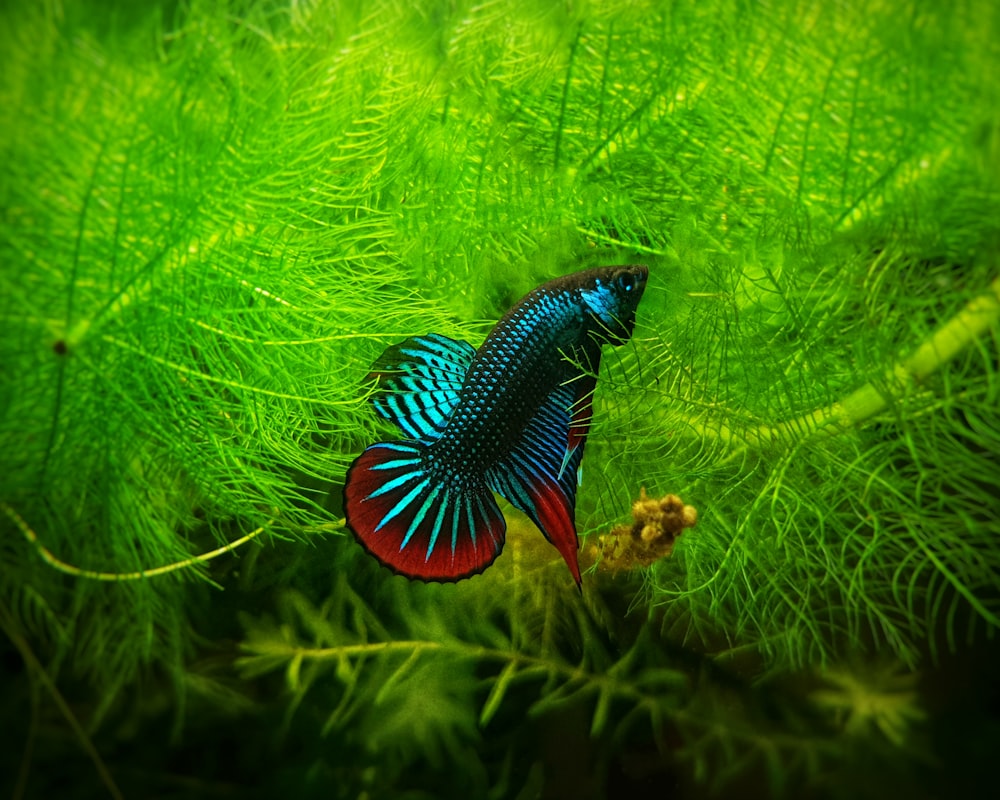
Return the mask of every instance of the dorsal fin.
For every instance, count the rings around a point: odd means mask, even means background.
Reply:
[[[392,422],[412,439],[427,443],[437,438],[443,430],[458,400],[463,383],[476,350],[467,343],[436,334],[410,338],[387,349],[372,367],[367,379],[377,379],[376,392],[372,398],[375,409],[384,418]]]

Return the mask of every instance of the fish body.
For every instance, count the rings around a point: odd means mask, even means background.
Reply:
[[[526,295],[497,324],[477,351],[471,345],[436,334],[414,337],[387,349],[374,365],[369,376],[377,381],[373,399],[377,413],[396,424],[408,438],[369,446],[352,464],[345,483],[344,504],[347,526],[370,553],[397,573],[422,580],[455,581],[484,571],[503,548],[506,525],[492,493],[496,492],[529,516],[561,554],[579,586],[575,508],[577,475],[590,422],[591,404],[603,344],[622,345],[632,336],[636,310],[649,274],[644,265],[590,269],[547,282]]]

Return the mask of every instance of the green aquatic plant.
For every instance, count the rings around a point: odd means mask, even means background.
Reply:
[[[904,766],[923,705],[913,677],[952,656],[979,652],[1000,627],[998,284],[997,10],[984,0],[953,9],[900,0],[874,4],[612,3],[207,2],[112,4],[70,0],[0,9],[0,623],[13,666],[4,690],[5,729],[24,724],[25,747],[0,764],[20,796],[43,792],[53,763],[97,778],[111,795],[168,784],[170,754],[191,740],[235,767],[219,781],[249,785],[264,761],[220,745],[218,731],[251,721],[292,764],[269,787],[438,795],[445,773],[462,796],[529,796],[555,784],[561,738],[593,756],[593,786],[681,774],[723,786],[760,776],[791,793],[833,769],[860,777],[865,746]],[[588,572],[582,601],[563,585],[538,532],[525,530],[486,577],[451,587],[408,584],[367,562],[341,530],[341,484],[352,458],[384,434],[366,402],[363,375],[387,344],[432,331],[477,344],[511,303],[544,280],[588,265],[644,262],[651,276],[631,345],[605,356],[577,507],[585,549],[626,521],[639,494],[681,496],[699,515],[666,557],[611,576]],[[900,666],[901,692],[871,681],[873,654]],[[150,720],[170,719],[175,740],[155,739]],[[794,683],[827,670],[833,688]],[[77,761],[53,731],[69,732]]]
[[[361,782],[354,790],[386,795],[414,772],[448,775],[452,792],[486,793],[504,757],[493,760],[478,753],[485,736],[507,750],[509,760],[534,723],[525,724],[522,708],[534,721],[571,714],[572,726],[600,748],[592,763],[575,767],[588,784],[603,785],[621,752],[634,738],[652,738],[665,750],[678,729],[701,745],[687,753],[698,773],[709,774],[725,762],[725,750],[739,749],[745,765],[763,762],[776,772],[799,760],[813,771],[839,763],[830,734],[811,732],[790,706],[782,723],[800,729],[800,738],[785,736],[763,710],[765,693],[658,637],[649,626],[615,634],[614,613],[594,586],[586,601],[549,579],[538,585],[539,570],[507,567],[452,589],[394,582],[388,605],[376,611],[342,576],[319,608],[294,590],[280,595],[274,616],[243,618],[247,630],[237,667],[246,679],[276,673],[283,675],[282,693],[288,697],[283,725],[286,732],[298,721],[334,746],[349,749],[362,764],[381,765],[377,774],[360,771],[347,779]],[[547,775],[543,788],[534,784],[535,777],[513,775],[508,792],[558,791]],[[533,533],[524,521],[514,529],[514,546]],[[453,772],[455,763],[469,768]]]
[[[899,665],[888,664],[877,665],[872,669],[863,666],[853,669],[831,669],[822,676],[829,687],[812,692],[814,702],[834,715],[836,723],[851,735],[869,739],[873,727],[897,747],[903,745],[912,726],[927,718],[920,706],[917,689],[918,675],[901,669]]]
[[[997,626],[998,553],[994,536],[996,427],[988,419],[996,407],[995,356],[991,354],[1000,315],[1000,283],[983,281],[980,291],[970,286],[966,301],[910,347],[897,345],[899,356],[870,364],[871,380],[834,394],[824,376],[793,375],[792,381],[778,380],[763,392],[748,392],[734,402],[703,400],[695,406],[672,396],[644,426],[672,430],[676,442],[665,455],[675,477],[678,463],[696,461],[702,487],[714,487],[697,535],[683,539],[678,559],[663,563],[650,577],[653,602],[684,598],[717,618],[731,602],[731,629],[755,629],[775,657],[801,663],[829,657],[841,645],[856,646],[871,636],[913,664],[926,636],[939,630],[954,649],[953,619],[960,604],[976,611],[969,625]],[[659,381],[701,394],[706,389],[694,375],[705,370],[680,363],[663,365]],[[769,347],[740,370],[789,375],[779,347]],[[775,416],[745,405],[752,403],[790,405],[792,385],[801,390],[797,406]],[[919,302],[920,286],[896,274],[893,289],[906,288],[910,302]],[[727,349],[726,358],[751,361],[748,342]],[[846,358],[869,357],[864,344],[843,354]],[[822,338],[833,331],[820,329],[802,334]],[[938,285],[927,269],[918,281]],[[928,304],[941,298],[923,289]],[[773,590],[761,592],[761,581]]]

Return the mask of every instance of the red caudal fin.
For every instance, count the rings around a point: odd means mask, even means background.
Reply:
[[[426,465],[426,446],[415,442],[393,442],[372,445],[363,452],[349,470],[344,492],[347,525],[362,545],[383,564],[399,574],[428,581],[455,581],[482,572],[497,558],[503,546],[506,527],[503,517],[488,487],[483,483],[464,486],[436,477]]]

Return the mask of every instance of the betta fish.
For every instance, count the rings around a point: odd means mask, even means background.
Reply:
[[[435,334],[413,337],[388,348],[373,366],[367,379],[376,381],[371,399],[378,414],[397,425],[407,438],[370,445],[351,465],[343,488],[346,525],[365,549],[396,573],[426,581],[457,581],[484,571],[501,553],[507,528],[494,492],[528,515],[564,559],[579,588],[581,583],[575,515],[577,477],[590,424],[592,402],[603,344],[622,345],[630,339],[649,272],[645,266],[613,266],[586,270],[546,282],[522,298],[495,326],[477,351],[470,344]]]

